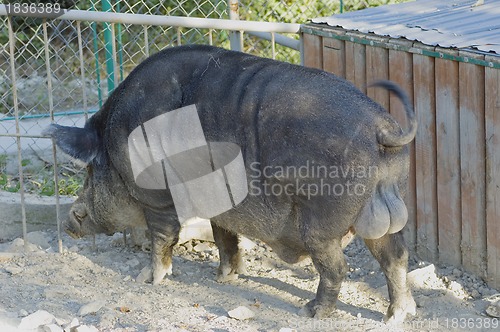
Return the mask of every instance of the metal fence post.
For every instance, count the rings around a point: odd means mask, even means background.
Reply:
[[[110,23],[105,22],[104,25],[105,54],[106,58],[107,81],[108,83],[108,93],[114,90],[115,86],[115,71],[114,64],[115,66],[113,55],[113,51],[114,47],[113,46],[114,42],[111,29],[113,28]],[[102,0],[102,11],[107,12],[112,12],[112,6],[110,0]]]
[[[8,16],[7,20],[8,22],[9,44],[9,52],[11,76],[12,92],[13,104],[15,116],[16,137],[18,162],[19,182],[19,190],[21,201],[21,208],[22,228],[24,244],[24,251],[27,252],[28,245],[27,240],[27,229],[26,210],[25,201],[24,180],[22,160],[22,153],[20,119],[17,91],[16,75],[15,52],[15,48],[16,36],[14,30],[13,31],[12,17]]]
[[[98,90],[98,94],[99,108],[103,106],[103,101],[101,89],[100,69],[99,54],[98,40],[97,27],[97,23],[92,21],[91,25],[93,37],[93,44],[95,61],[96,81]],[[92,1],[91,10],[91,11],[95,11],[95,7]]]
[[[54,112],[53,92],[52,83],[52,72],[50,64],[50,60],[49,41],[47,29],[47,21],[45,18],[42,23],[43,28],[44,52],[45,56],[46,73],[47,81],[48,97],[50,117],[52,123],[55,123]],[[54,166],[53,170],[54,182],[54,187],[56,206],[57,237],[58,248],[58,252],[63,253],[61,230],[60,204],[59,189],[58,165],[56,144],[54,139],[52,139],[52,154]]]
[[[119,68],[119,72],[120,74],[118,82],[119,82],[123,81],[124,77],[123,58],[123,54],[122,33],[122,26],[119,22],[117,25],[117,44],[118,44],[117,48],[117,52]],[[121,0],[119,0],[116,4],[116,10],[117,12],[121,12]]]
[[[243,51],[242,46],[242,34],[238,31],[231,31],[230,33],[229,31],[230,46],[231,50],[239,51]],[[239,20],[239,0],[228,0],[229,16],[230,20]]]

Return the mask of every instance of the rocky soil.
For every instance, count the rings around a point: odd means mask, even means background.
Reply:
[[[56,231],[38,231],[29,233],[28,254],[23,254],[24,241],[20,239],[0,244],[0,331],[137,331],[281,331],[459,331],[463,330],[498,331],[499,293],[489,288],[478,278],[453,267],[439,267],[411,258],[410,277],[414,296],[418,306],[416,317],[399,326],[387,326],[382,321],[389,302],[383,274],[363,243],[357,239],[346,248],[345,253],[350,269],[341,291],[336,315],[332,319],[316,320],[299,316],[298,312],[307,301],[313,298],[318,281],[318,275],[309,259],[295,266],[284,264],[264,243],[245,241],[248,274],[229,284],[220,284],[214,281],[218,258],[218,251],[213,243],[193,240],[175,247],[174,274],[157,286],[137,281],[141,271],[149,262],[149,252],[125,242],[121,233],[111,237],[97,236],[93,245],[93,238],[74,240],[63,234],[63,254],[56,253],[58,245]]]

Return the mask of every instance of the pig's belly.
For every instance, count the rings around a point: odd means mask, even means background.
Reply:
[[[272,198],[248,197],[240,205],[229,211],[211,219],[218,226],[225,229],[245,236],[251,239],[258,239],[268,244],[279,257],[288,263],[297,263],[308,255],[300,236],[297,217],[292,207],[292,202],[288,200],[281,200],[278,198]]]

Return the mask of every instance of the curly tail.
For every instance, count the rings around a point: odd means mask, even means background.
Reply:
[[[408,127],[407,131],[400,134],[398,134],[381,129],[377,136],[379,143],[387,147],[398,147],[403,146],[411,142],[415,138],[417,129],[417,122],[413,108],[408,96],[398,85],[393,82],[386,80],[379,81],[376,81],[368,86],[382,87],[392,92],[400,99],[404,106],[408,122]]]

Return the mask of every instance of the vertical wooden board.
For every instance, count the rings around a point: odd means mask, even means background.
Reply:
[[[323,68],[323,58],[322,60],[323,49],[322,42],[323,38],[320,36],[307,34],[303,34],[303,42],[304,62],[304,66],[321,69]]]
[[[416,178],[417,222],[417,252],[421,258],[433,261],[437,259],[437,211],[436,188],[436,149],[435,126],[435,101],[434,58],[428,57],[416,54],[413,56],[414,98],[415,110],[419,126],[416,138],[416,154],[415,158]]]
[[[459,62],[436,58],[435,63],[436,87],[436,130],[437,152],[437,210],[439,223],[438,228],[439,261],[457,266],[461,266],[461,252],[460,248],[461,228],[460,146],[459,84]]]
[[[407,52],[389,50],[389,79],[399,85],[408,95],[412,100],[413,92],[413,69],[412,54]],[[413,250],[415,249],[416,235],[416,198],[415,175],[415,145],[413,141],[409,146],[410,150],[410,169],[408,185],[408,191],[406,195],[405,200],[408,211],[408,220],[407,225],[404,230],[404,235],[407,245]],[[407,116],[403,105],[397,97],[392,94],[390,96],[390,112],[402,127],[405,127]]]
[[[462,261],[465,269],[478,275],[485,276],[486,248],[485,205],[485,145],[484,74],[484,67],[461,62],[459,66],[460,122],[460,145],[461,183],[462,217]],[[460,56],[473,56],[469,53],[459,52]]]
[[[366,85],[367,85],[366,74],[366,49],[365,45],[361,44],[354,44],[354,56],[355,72],[354,83],[360,90],[366,94],[367,90]]]
[[[417,205],[416,186],[417,188],[416,179],[416,146],[415,140],[410,143],[410,163],[408,187],[408,193],[406,198],[407,202],[408,218],[408,225],[404,233],[405,239],[412,250],[416,252],[417,238]]]
[[[364,93],[366,93],[366,51],[364,45],[346,41],[345,44],[346,79],[354,84],[359,89]]]
[[[346,76],[345,63],[345,41],[331,38],[323,38],[323,69],[334,74],[343,78],[347,77]]]
[[[366,80],[368,84],[372,83],[378,80],[387,80],[389,77],[389,57],[387,48],[368,46],[366,48]],[[379,88],[369,88],[367,92],[368,96],[380,104],[386,109],[389,110],[389,93],[387,90]]]
[[[355,43],[348,41],[346,41],[344,46],[345,52],[345,78],[352,83],[355,84],[355,70],[356,70],[355,66],[354,47]]]
[[[486,216],[488,273],[487,280],[488,284],[496,289],[500,288],[500,182],[500,69],[485,68],[485,101],[486,145]],[[498,61],[498,59],[487,59],[485,60]]]

